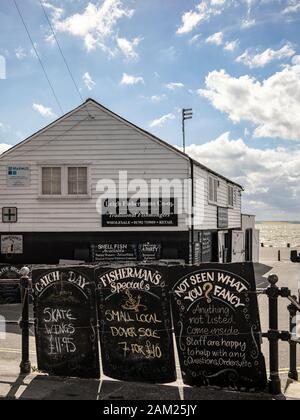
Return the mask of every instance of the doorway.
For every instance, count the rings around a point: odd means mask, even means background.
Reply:
[[[253,229],[247,229],[245,233],[245,258],[246,262],[250,262],[253,261]]]

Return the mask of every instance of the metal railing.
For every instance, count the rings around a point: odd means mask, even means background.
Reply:
[[[269,340],[270,369],[269,386],[269,392],[273,395],[280,395],[282,392],[280,375],[279,374],[279,342],[281,341],[289,343],[290,350],[289,359],[290,364],[289,373],[289,378],[293,380],[298,380],[297,361],[297,346],[300,342],[296,337],[294,337],[293,331],[295,323],[294,321],[298,311],[300,314],[300,302],[297,301],[297,297],[293,296],[289,288],[279,288],[277,284],[279,280],[276,275],[271,275],[268,279],[270,286],[263,292],[269,297],[269,331],[261,336]],[[287,298],[290,302],[288,308],[290,319],[290,331],[279,331],[279,317],[278,304],[279,298]]]

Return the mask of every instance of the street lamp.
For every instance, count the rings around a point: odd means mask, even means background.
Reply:
[[[184,154],[186,151],[186,146],[185,129],[185,121],[193,118],[193,109],[189,108],[190,109],[183,109],[182,112],[182,122],[183,140],[183,148]]]

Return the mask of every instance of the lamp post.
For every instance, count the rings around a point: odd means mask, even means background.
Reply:
[[[190,109],[183,109],[182,112],[182,122],[183,140],[183,148],[184,154],[186,151],[186,144],[185,127],[185,121],[193,118],[193,109],[189,108]]]

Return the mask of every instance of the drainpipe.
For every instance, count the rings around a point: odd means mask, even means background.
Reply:
[[[195,185],[194,174],[194,163],[193,159],[190,159],[191,173],[191,190],[192,188],[191,195],[191,223],[189,236],[190,236],[189,240],[190,244],[190,254],[191,252],[190,259],[191,263],[193,264],[195,263],[194,256],[194,229],[194,213],[195,197],[195,193],[194,189]]]

